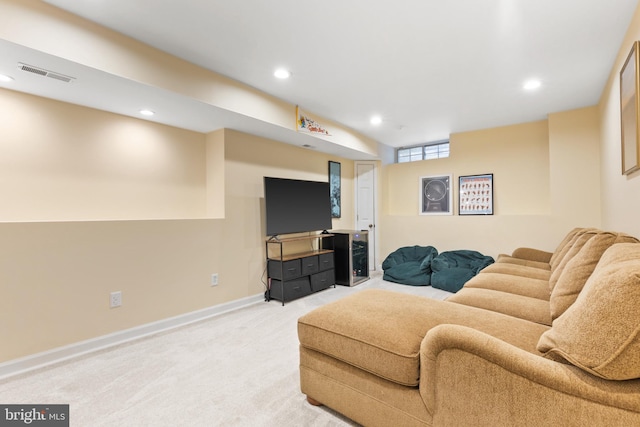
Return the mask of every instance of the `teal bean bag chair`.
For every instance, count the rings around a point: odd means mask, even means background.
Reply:
[[[431,273],[431,262],[438,254],[437,250],[431,246],[415,246],[401,247],[387,256],[382,265],[384,272],[383,279],[388,281],[415,286],[426,286],[430,285]]]
[[[465,283],[477,274],[480,270],[495,262],[493,258],[472,250],[456,250],[443,252],[432,259],[431,264],[431,286],[436,288],[455,293],[461,289]]]

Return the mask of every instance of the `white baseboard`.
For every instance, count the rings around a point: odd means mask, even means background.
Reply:
[[[5,362],[0,364],[0,380],[52,365],[57,363],[121,344],[203,320],[264,301],[264,294],[257,295],[243,298],[219,305],[150,323],[91,339]]]

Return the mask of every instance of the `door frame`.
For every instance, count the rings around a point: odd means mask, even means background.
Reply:
[[[374,265],[369,267],[372,270],[378,270],[382,267],[379,265],[380,241],[380,235],[377,224],[379,220],[379,186],[378,177],[379,161],[372,161],[358,160],[354,162],[354,200],[355,204],[354,229],[358,230],[358,219],[359,215],[358,208],[359,205],[358,200],[358,165],[368,165],[372,166],[373,178],[373,206],[374,224],[373,231],[374,245],[368,249],[373,251],[373,255]]]

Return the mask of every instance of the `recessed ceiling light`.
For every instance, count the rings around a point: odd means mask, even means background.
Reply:
[[[382,118],[379,116],[373,116],[370,120],[370,122],[371,124],[376,126],[381,124],[382,122]]]
[[[5,82],[9,82],[14,80],[13,78],[7,75],[1,74],[0,75],[0,81]]]
[[[156,113],[154,111],[147,109],[142,109],[139,111],[141,115],[148,116],[152,116]]]
[[[274,72],[274,76],[277,78],[282,79],[286,79],[290,77],[291,75],[290,71],[287,71],[289,70],[283,68],[279,68]]]
[[[536,79],[532,79],[527,81],[523,84],[523,89],[529,91],[535,90],[541,87],[541,81]]]

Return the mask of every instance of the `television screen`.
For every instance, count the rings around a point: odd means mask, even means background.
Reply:
[[[265,214],[266,218],[266,235],[271,236],[291,233],[328,230],[332,228],[330,189],[328,182],[320,182],[268,177],[264,177]]]

